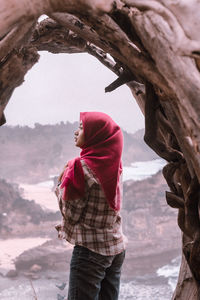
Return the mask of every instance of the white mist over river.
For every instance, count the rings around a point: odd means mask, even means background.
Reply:
[[[166,162],[162,159],[157,159],[155,160],[149,161],[135,162],[130,165],[132,166],[124,166],[123,169],[123,181],[129,180],[140,181],[152,176],[162,169],[165,166]]]
[[[58,211],[58,206],[55,195],[52,191],[54,185],[53,178],[55,176],[51,175],[49,180],[35,184],[21,184],[20,187],[22,189],[24,198],[29,200],[33,200],[37,203],[41,205],[45,209],[49,209],[53,211]],[[129,180],[140,181],[152,176],[162,169],[166,163],[164,160],[160,159],[155,159],[157,160],[138,162],[132,163],[131,166],[123,166],[123,181]]]

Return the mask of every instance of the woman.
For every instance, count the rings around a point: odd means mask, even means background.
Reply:
[[[68,162],[66,168],[60,178],[60,184],[56,192],[59,201],[59,205],[62,215],[62,224],[56,227],[60,238],[63,238],[75,245],[72,256],[70,267],[69,289],[68,294],[68,300],[118,300],[121,269],[125,255],[125,250],[124,237],[122,233],[120,210],[122,197],[121,182],[121,177],[122,169],[121,158],[123,142],[122,132],[118,125],[106,114],[99,112],[84,112],[80,114],[80,124],[79,128],[75,133],[75,145],[82,149],[80,156]]]

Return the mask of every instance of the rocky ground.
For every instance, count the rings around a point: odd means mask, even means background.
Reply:
[[[5,276],[1,275],[0,288],[0,298],[3,300],[15,300],[17,295],[20,300],[38,299],[36,300],[45,299],[53,300],[58,299],[66,299],[67,289],[65,286],[68,280],[69,272],[69,266],[72,248],[63,241],[53,239],[40,246],[24,252],[15,261],[15,270],[9,271]],[[155,249],[155,244],[153,243],[130,241],[127,248],[126,259],[123,267],[122,276],[122,291],[120,299],[149,299],[170,300],[172,292],[169,287],[166,279],[157,277],[156,274],[157,269],[170,262],[175,257],[180,254],[179,248],[168,249],[167,244],[164,251],[162,244],[159,249]],[[130,298],[124,296],[130,294]],[[156,294],[159,298],[154,298]],[[130,289],[130,283],[133,287]],[[148,298],[150,294],[152,297]]]
[[[28,276],[33,279],[39,278],[39,274],[44,272],[49,274],[50,271],[57,272],[69,272],[69,264],[71,256],[72,250],[72,246],[65,242],[56,239],[52,239],[41,246],[26,251],[16,258],[15,263],[16,270],[18,275],[23,275]],[[138,276],[142,276],[146,274],[154,273],[160,267],[168,263],[175,257],[180,254],[179,248],[175,246],[169,250],[166,244],[165,248],[161,246],[155,250],[155,245],[152,243],[145,242],[129,241],[126,252],[126,259],[124,266],[123,279],[128,280]]]

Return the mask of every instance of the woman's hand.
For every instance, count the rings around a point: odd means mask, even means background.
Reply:
[[[62,179],[62,177],[65,171],[68,166],[68,162],[64,167],[63,171],[62,172],[59,176],[58,179],[58,183],[60,183]]]
[[[63,171],[62,172],[59,176],[58,178],[58,182],[56,187],[54,191],[55,195],[59,198],[60,193],[60,189],[59,186],[61,183],[63,175],[65,171],[68,166],[68,162],[64,167]]]
[[[59,196],[59,187],[57,186],[54,192],[57,197]]]

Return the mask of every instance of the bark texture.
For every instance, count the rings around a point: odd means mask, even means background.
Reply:
[[[145,141],[154,151],[168,162],[163,172],[170,189],[166,194],[167,203],[178,210],[178,224],[183,234],[183,256],[178,283],[172,300],[193,300],[200,299],[200,220],[199,216],[200,208],[200,195],[199,191],[200,175],[200,104],[199,100],[200,90],[200,25],[199,20],[200,2],[196,0],[187,1],[183,0],[116,0],[23,0],[19,1],[11,0],[1,0],[0,13],[0,125],[5,124],[4,110],[14,89],[22,83],[25,74],[39,59],[38,51],[46,50],[55,53],[76,53],[85,52],[95,57],[119,77],[105,89],[108,93],[123,84],[127,84],[145,116]],[[38,23],[38,17],[43,14],[49,15],[47,19]]]

